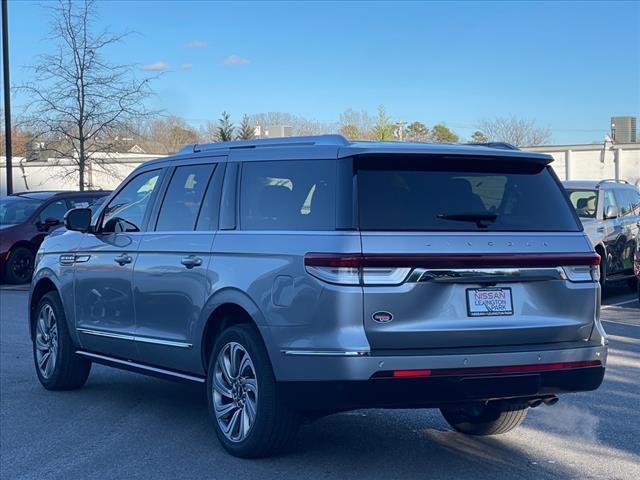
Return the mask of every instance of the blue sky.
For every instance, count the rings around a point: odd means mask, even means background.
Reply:
[[[156,105],[197,125],[217,117],[225,109],[237,120],[244,113],[282,111],[324,121],[335,121],[345,109],[374,111],[382,104],[394,120],[423,121],[429,126],[441,121],[466,138],[483,118],[514,115],[535,120],[538,125],[552,129],[554,143],[588,143],[602,140],[609,127],[610,115],[640,115],[640,2],[469,2],[449,3],[427,2],[265,2],[112,1],[99,3],[99,26],[115,31],[135,30],[122,45],[107,52],[111,62],[137,64],[137,76],[149,75],[142,67],[168,69],[155,85]],[[26,71],[19,66],[34,63],[36,56],[51,47],[44,3],[9,0],[12,84],[25,80]]]

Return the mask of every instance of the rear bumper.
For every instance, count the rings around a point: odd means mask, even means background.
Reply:
[[[490,349],[456,352],[436,353],[416,355],[408,354],[380,355],[367,352],[348,351],[340,352],[323,352],[302,350],[272,353],[271,357],[276,378],[280,382],[322,382],[367,381],[382,371],[426,369],[436,370],[449,369],[469,369],[490,367],[547,364],[556,363],[590,361],[600,361],[602,365],[606,365],[607,347],[600,342],[578,342],[555,349],[549,345],[534,345],[518,348],[513,347],[510,351]]]
[[[407,379],[390,378],[361,381],[305,382],[283,382],[279,384],[285,399],[293,408],[312,411],[336,411],[363,408],[425,408],[438,407],[449,404],[502,399],[517,399],[521,400],[546,398],[561,393],[595,390],[599,387],[603,379],[605,368],[601,366],[524,374],[482,375],[459,375],[443,377]]]

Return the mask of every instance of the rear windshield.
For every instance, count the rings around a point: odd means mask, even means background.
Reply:
[[[431,231],[580,231],[579,223],[561,187],[548,167],[521,163],[489,161],[482,159],[463,160],[431,157],[427,160],[394,158],[390,159],[359,159],[356,164],[358,178],[359,220],[361,230]]]
[[[597,206],[598,191],[590,189],[568,189],[567,192],[569,198],[579,217],[586,218],[596,218]]]

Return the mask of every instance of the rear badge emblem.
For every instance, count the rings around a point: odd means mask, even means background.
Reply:
[[[393,320],[393,316],[390,312],[386,311],[378,311],[372,314],[372,318],[375,322],[380,323],[388,323],[392,321]]]

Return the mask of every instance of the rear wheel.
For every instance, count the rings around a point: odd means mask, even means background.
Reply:
[[[17,284],[22,284],[30,282],[33,273],[34,263],[34,255],[28,248],[22,247],[16,247],[11,250],[6,266],[5,275],[5,279],[8,283]]]
[[[282,402],[266,350],[258,333],[252,325],[236,325],[224,331],[217,340],[209,362],[207,381],[207,391],[209,408],[214,424],[217,436],[225,449],[234,456],[247,458],[264,457],[282,452],[292,441],[299,425],[299,414],[291,410]]]
[[[33,353],[37,376],[41,384],[48,390],[68,390],[80,388],[85,384],[91,369],[91,362],[75,353],[75,348],[67,328],[66,319],[60,298],[56,292],[49,292],[42,297],[38,304],[33,332]]]
[[[523,404],[499,403],[496,402],[487,404],[476,404],[457,407],[440,408],[441,412],[446,421],[456,430],[462,433],[473,435],[482,436],[502,434],[510,431],[520,425],[526,416],[528,411],[528,406]]]

